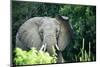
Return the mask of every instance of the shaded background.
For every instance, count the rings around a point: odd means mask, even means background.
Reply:
[[[84,56],[87,55],[88,57],[89,51],[89,41],[90,43],[90,49],[91,47],[90,51],[91,55],[90,57],[89,55],[90,61],[95,61],[96,59],[96,6],[92,6],[80,5],[74,5],[68,4],[70,5],[65,4],[61,4],[47,3],[30,2],[12,1],[12,49],[13,49],[15,44],[15,40],[16,34],[20,26],[27,20],[32,17],[40,16],[44,16],[55,17],[57,15],[62,15],[67,16],[71,19],[69,20],[72,25],[74,33],[74,38],[70,45],[63,51],[64,60],[65,58],[66,62],[75,62],[82,61],[79,59],[83,57],[83,61],[85,61],[84,58],[85,60]],[[83,47],[83,39],[85,40],[84,43],[84,50]],[[83,54],[82,52],[83,50]]]

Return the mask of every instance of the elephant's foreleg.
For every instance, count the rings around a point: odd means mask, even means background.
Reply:
[[[61,51],[56,52],[58,53],[57,59],[57,63],[64,63],[64,61]]]

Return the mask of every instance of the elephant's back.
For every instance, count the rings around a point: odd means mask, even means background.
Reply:
[[[28,29],[31,28],[33,26],[35,26],[43,23],[40,21],[44,18],[42,17],[33,17],[35,18],[30,18],[30,19],[23,23],[19,29],[20,31],[21,28],[25,28],[23,29],[28,28]]]

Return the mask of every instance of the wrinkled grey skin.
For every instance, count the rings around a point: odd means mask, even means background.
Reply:
[[[44,17],[35,17],[28,20],[22,25],[18,31],[17,35],[16,36],[16,47],[22,48],[24,50],[28,50],[32,48],[33,47],[34,47],[38,50],[40,50],[47,51],[52,57],[52,55],[56,55],[58,58],[57,62],[59,63],[63,63],[64,61],[63,56],[62,58],[61,50],[62,52],[69,43],[70,43],[72,31],[71,32],[71,28],[68,21],[68,17],[60,16],[56,18]]]

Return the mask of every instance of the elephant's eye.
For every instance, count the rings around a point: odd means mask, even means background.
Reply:
[[[56,36],[60,35],[59,34],[59,31],[57,29],[56,31]]]
[[[43,31],[42,31],[39,33],[40,35],[41,40],[43,40]]]
[[[43,36],[43,31],[41,31],[40,34],[40,36]]]

